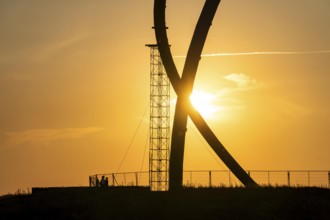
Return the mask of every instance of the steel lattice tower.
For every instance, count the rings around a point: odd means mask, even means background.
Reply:
[[[151,191],[168,191],[168,176],[169,158],[170,136],[170,83],[161,59],[157,45],[147,45],[150,49],[150,131],[149,154],[149,182]]]

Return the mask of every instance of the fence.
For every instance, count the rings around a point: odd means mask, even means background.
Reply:
[[[117,173],[103,174],[99,174],[93,175],[89,177],[89,185],[92,186],[100,186],[100,181],[102,177],[107,178],[109,186],[149,186],[149,172],[145,171],[141,171],[143,172],[133,172]]]
[[[330,171],[320,170],[307,171],[305,170],[294,170],[290,171],[276,170],[252,170],[247,172],[260,186],[281,186],[304,187],[315,187],[330,188]],[[225,170],[212,170],[208,171],[183,171],[183,185],[190,187],[232,187],[243,186],[239,180],[235,177],[231,171]],[[129,172],[121,173],[99,174],[93,175],[89,177],[89,186],[100,186],[100,180],[103,176],[108,179],[109,186],[142,186],[149,187],[149,172],[144,171],[142,172]]]

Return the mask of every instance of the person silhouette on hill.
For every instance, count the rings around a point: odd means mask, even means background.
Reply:
[[[98,187],[100,186],[100,182],[97,176],[96,175],[95,186]]]
[[[106,177],[105,182],[105,187],[108,187],[109,186],[108,177]]]
[[[107,186],[106,185],[106,181],[103,175],[100,182],[100,186],[103,187]]]

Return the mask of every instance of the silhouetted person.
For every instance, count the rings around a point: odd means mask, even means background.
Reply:
[[[102,176],[100,184],[101,187],[104,187],[106,185],[106,181],[104,177],[105,176]]]
[[[108,177],[106,177],[105,182],[105,187],[108,187],[109,186]]]
[[[100,182],[97,176],[96,177],[96,187],[99,187],[100,186]]]

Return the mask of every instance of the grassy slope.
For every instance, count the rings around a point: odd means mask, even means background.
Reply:
[[[151,192],[146,188],[110,188],[106,189],[94,188],[67,188],[47,189],[43,191],[36,192],[31,195],[11,196],[0,197],[0,207],[1,219],[158,219],[269,219],[330,219],[330,190],[326,189],[312,188],[264,188],[256,189],[234,188],[202,189],[186,189],[180,193],[156,192]]]

